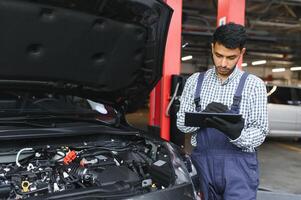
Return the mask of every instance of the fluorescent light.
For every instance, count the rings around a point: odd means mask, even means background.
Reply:
[[[243,67],[247,67],[249,65],[246,63],[242,63],[241,66]]]
[[[297,71],[301,70],[301,67],[291,67],[290,70],[293,71]]]
[[[284,72],[285,70],[285,68],[276,68],[272,69],[272,72]]]
[[[190,60],[194,57],[191,55],[183,57],[182,56],[181,60],[184,61]]]
[[[182,48],[185,48],[189,43],[186,42],[186,43],[182,45]]]
[[[267,61],[265,60],[258,60],[260,61],[256,61],[252,62],[252,65],[259,65],[266,64]]]
[[[280,58],[284,58],[284,55],[283,54],[273,53],[266,53],[256,52],[252,52],[248,51],[248,55],[255,56],[267,57]]]
[[[274,60],[270,61],[270,63],[280,65],[290,65],[294,64],[290,61],[277,60]]]

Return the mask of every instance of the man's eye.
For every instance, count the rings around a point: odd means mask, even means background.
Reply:
[[[223,55],[216,54],[216,57],[221,58],[222,56]]]
[[[229,60],[233,60],[237,58],[235,57],[228,57]]]

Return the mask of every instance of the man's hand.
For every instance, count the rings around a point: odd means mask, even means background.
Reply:
[[[221,103],[216,102],[212,102],[208,104],[203,112],[219,113],[222,113],[229,112],[229,110],[227,106]]]
[[[241,134],[241,132],[244,126],[244,119],[242,118],[237,122],[233,122],[227,121],[218,117],[207,117],[205,121],[207,127],[210,127],[218,129],[226,135],[233,140],[237,139]],[[215,102],[211,102],[213,103],[208,104],[204,111],[202,112],[217,113],[228,113],[229,111],[228,107],[225,105],[221,103]]]
[[[217,129],[224,133],[226,135],[231,139],[234,140],[238,138],[241,134],[241,132],[244,126],[244,121],[246,121],[242,118],[237,122],[230,122],[225,120],[218,117],[213,117],[211,118],[206,118],[206,123],[208,127],[212,127]]]

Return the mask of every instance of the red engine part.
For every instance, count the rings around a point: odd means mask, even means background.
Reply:
[[[66,164],[67,165],[73,161],[77,156],[76,152],[73,150],[69,152],[68,152],[66,156],[65,156],[63,161],[65,165]]]

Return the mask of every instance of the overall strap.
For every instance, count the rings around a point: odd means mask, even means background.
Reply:
[[[201,111],[200,98],[200,94],[202,85],[204,78],[204,74],[205,74],[204,72],[200,72],[198,78],[198,80],[195,93],[194,98],[195,107],[197,112],[200,112]]]
[[[233,104],[231,106],[231,111],[235,113],[239,113],[240,105],[242,97],[242,93],[245,83],[246,80],[249,74],[245,72],[244,72],[240,79],[240,81],[235,93],[234,97],[233,98]]]

